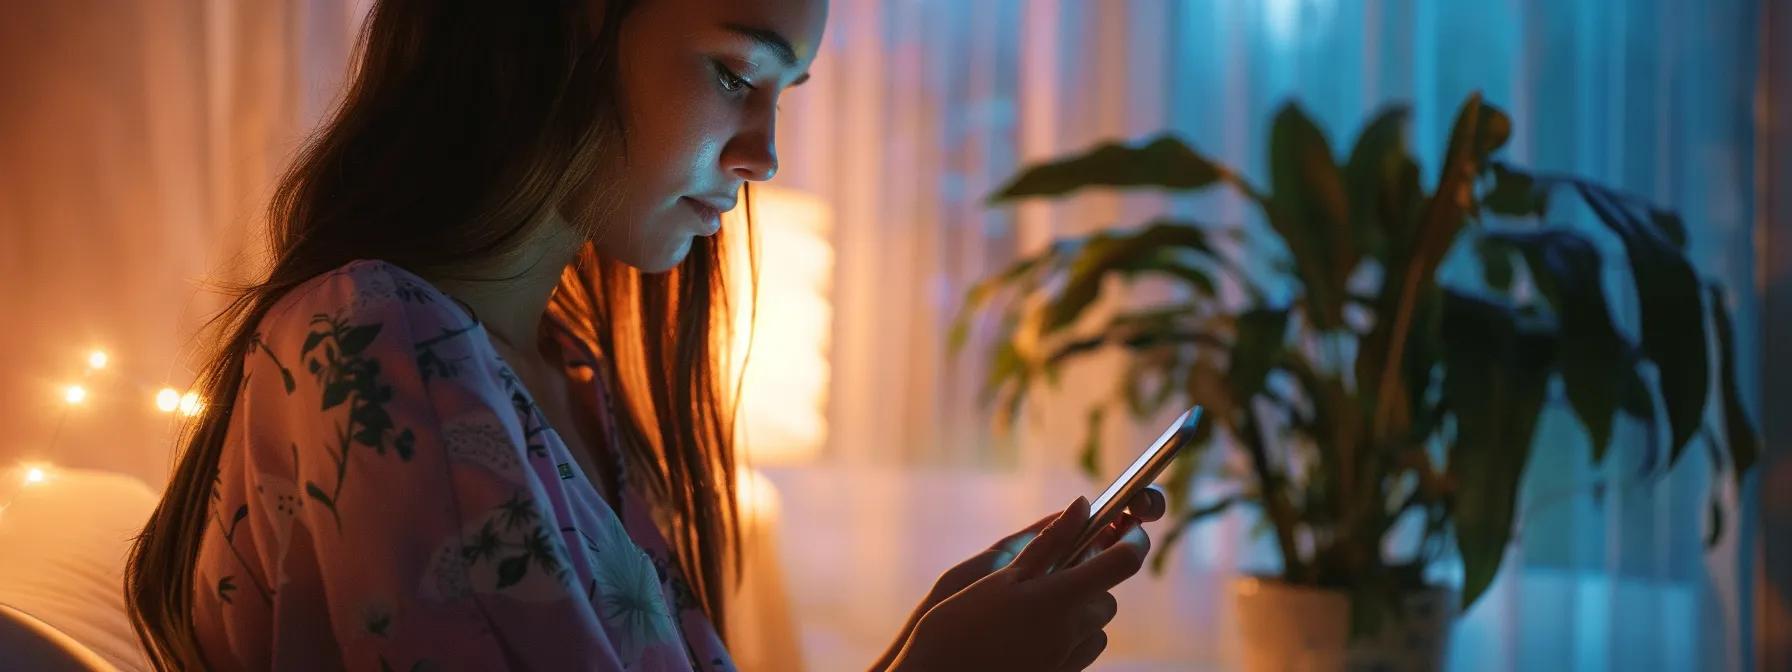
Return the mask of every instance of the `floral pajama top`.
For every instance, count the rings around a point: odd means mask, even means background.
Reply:
[[[734,670],[722,643],[694,599],[642,497],[622,479],[619,516],[599,494],[469,311],[419,277],[385,262],[358,261],[299,286],[264,318],[245,367],[213,493],[213,509],[199,558],[194,620],[209,663],[217,669],[288,670],[613,670],[721,672]],[[568,366],[598,367],[595,357]]]

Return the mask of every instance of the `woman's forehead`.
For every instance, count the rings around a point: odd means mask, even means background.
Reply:
[[[788,50],[790,56],[799,63],[806,64],[813,59],[818,49],[825,28],[829,0],[644,0],[640,13],[677,24],[676,29],[687,31],[728,31],[746,35],[761,43],[774,46],[774,51]]]

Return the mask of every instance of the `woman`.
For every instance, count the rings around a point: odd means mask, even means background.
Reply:
[[[210,406],[193,425],[167,493],[135,546],[126,586],[135,627],[160,669],[465,669],[732,670],[722,643],[723,578],[735,548],[734,459],[718,349],[727,342],[719,219],[748,182],[769,179],[778,167],[771,130],[780,92],[803,81],[825,26],[826,0],[380,0],[372,11],[346,99],[285,176],[271,206],[272,271],[226,312],[220,348],[199,382]],[[1147,542],[1137,523],[1162,515],[1156,493],[1132,503],[1136,514],[1106,532],[1109,549],[1080,565],[1047,575],[1046,569],[1088,514],[1081,498],[1009,562],[1001,545],[947,572],[874,668],[894,670],[1079,670],[1099,656],[1115,605],[1107,590],[1138,570]]]

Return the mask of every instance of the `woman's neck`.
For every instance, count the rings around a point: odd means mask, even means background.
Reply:
[[[554,216],[529,230],[521,246],[511,253],[482,267],[456,274],[458,278],[427,278],[441,290],[468,304],[479,318],[488,333],[514,351],[535,352],[540,323],[565,268],[572,263],[584,241],[561,217]]]

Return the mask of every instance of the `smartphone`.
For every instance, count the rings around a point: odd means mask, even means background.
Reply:
[[[1173,460],[1180,451],[1192,442],[1202,415],[1202,407],[1195,406],[1183,414],[1090,504],[1091,515],[1072,547],[1072,551],[1055,566],[1060,569],[1078,564],[1101,531],[1114,521],[1134,496],[1150,485]]]

